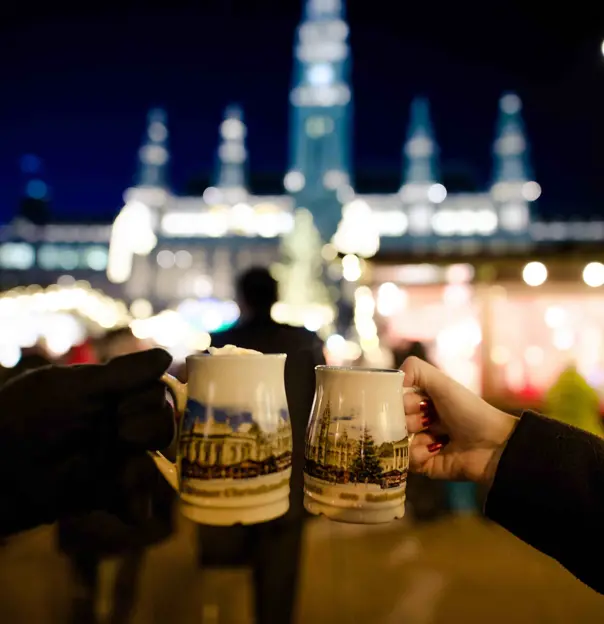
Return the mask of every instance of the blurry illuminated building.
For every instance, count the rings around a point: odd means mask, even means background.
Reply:
[[[604,238],[604,221],[540,222],[531,207],[542,192],[532,173],[519,96],[509,93],[500,98],[494,137],[491,184],[482,192],[449,193],[440,178],[437,138],[426,98],[416,98],[411,105],[407,135],[403,142],[400,186],[377,195],[355,192],[351,153],[352,94],[350,48],[343,0],[306,0],[294,47],[294,68],[290,102],[290,156],[282,194],[256,195],[248,188],[246,129],[241,109],[229,107],[220,126],[215,183],[199,196],[177,196],[169,186],[169,130],[165,111],[150,111],[134,186],[124,191],[124,205],[112,225],[45,223],[31,202],[14,222],[0,230],[0,287],[5,290],[22,284],[49,284],[83,280],[123,303],[99,313],[106,325],[126,311],[142,323],[145,317],[168,308],[163,317],[153,315],[139,332],[159,332],[170,347],[180,318],[202,332],[215,331],[238,318],[232,288],[234,275],[253,264],[273,264],[280,259],[282,241],[308,264],[304,270],[282,271],[282,275],[310,275],[311,263],[302,246],[288,239],[295,222],[308,225],[306,217],[295,219],[297,208],[308,210],[321,237],[326,271],[355,308],[352,334],[332,336],[328,343],[334,359],[347,360],[359,345],[369,362],[379,360],[378,330],[390,344],[404,338],[425,340],[439,365],[472,387],[489,393],[538,394],[564,358],[579,358],[585,378],[604,391],[603,313],[597,294],[604,281],[604,267],[591,262],[600,258],[595,245]],[[47,192],[33,160],[26,162],[30,200]],[[558,251],[561,244],[574,245],[576,261]],[[306,291],[326,298],[318,286]],[[547,264],[524,267],[530,259]]]

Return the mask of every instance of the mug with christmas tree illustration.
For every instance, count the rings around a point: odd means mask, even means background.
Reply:
[[[316,371],[316,392],[306,436],[304,480],[304,506],[309,512],[342,522],[371,524],[388,522],[404,516],[406,483],[409,461],[409,441],[403,403],[403,394],[413,389],[403,387],[404,372],[397,370],[326,366],[317,366]]]

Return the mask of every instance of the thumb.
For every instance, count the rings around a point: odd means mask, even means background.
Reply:
[[[163,349],[155,348],[148,350],[129,354],[114,358],[107,363],[99,366],[83,366],[80,370],[82,377],[82,384],[90,393],[124,392],[144,386],[151,382],[159,379],[172,363],[172,356]]]
[[[429,396],[435,391],[438,384],[442,379],[443,373],[430,364],[419,358],[412,356],[406,359],[401,366],[401,370],[405,373],[404,386],[417,388]]]

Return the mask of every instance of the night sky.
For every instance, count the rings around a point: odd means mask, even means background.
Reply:
[[[52,189],[52,211],[63,218],[111,218],[119,207],[123,190],[132,182],[147,109],[157,104],[166,108],[169,116],[172,188],[181,192],[191,178],[211,172],[214,165],[219,123],[225,104],[240,102],[246,117],[251,170],[256,173],[285,172],[287,164],[288,93],[291,79],[294,32],[302,11],[299,0],[222,0],[156,4],[152,10],[139,2],[124,0],[117,9],[111,2],[53,3],[5,3],[18,6],[0,9],[0,219],[7,220],[13,215],[24,186],[18,160],[23,153],[35,153],[44,160],[44,179]],[[536,176],[544,189],[539,209],[548,215],[598,214],[604,205],[604,59],[599,49],[604,35],[604,11],[587,3],[532,3],[547,9],[527,8],[530,3],[443,3],[385,0],[348,0],[348,17],[351,29],[355,126],[354,147],[356,170],[363,179],[391,176],[394,191],[396,187],[410,99],[419,93],[429,96],[445,174],[481,188],[489,183],[491,150],[498,97],[506,89],[516,90],[522,98]]]

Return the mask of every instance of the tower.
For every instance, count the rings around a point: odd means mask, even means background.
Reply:
[[[436,143],[427,98],[419,97],[412,101],[407,135],[403,150],[403,181],[400,191],[401,198],[406,206],[409,219],[409,233],[417,235],[428,235],[431,230],[431,221],[434,210],[434,205],[443,201],[446,196],[446,190],[438,181],[438,147]]]
[[[413,100],[411,105],[410,118],[407,136],[403,150],[404,161],[403,182],[403,188],[411,186],[422,187],[426,192],[431,185],[437,182],[438,176],[438,148],[435,142],[433,129],[430,117],[429,104],[427,98],[419,97]]]
[[[243,119],[242,110],[237,106],[232,105],[226,109],[224,118],[220,127],[220,144],[218,150],[218,159],[215,186],[227,197],[234,195],[239,196],[246,193],[246,167],[247,153],[245,145],[246,128]],[[232,201],[238,201],[241,197],[233,197]]]
[[[50,218],[49,197],[50,193],[47,185],[42,178],[42,171],[43,167],[42,162],[38,157],[32,154],[27,154],[22,157],[20,161],[20,168],[24,178],[24,192],[20,202],[18,214],[22,217],[33,223],[40,225],[46,224]]]
[[[541,192],[539,185],[533,179],[529,159],[529,151],[521,115],[522,102],[516,94],[507,93],[500,100],[495,142],[493,147],[494,161],[494,168],[491,192],[498,216],[500,231],[516,236],[521,235],[528,235],[528,228],[530,224],[530,212],[529,203],[537,199]]]
[[[152,109],[149,113],[147,119],[147,130],[144,142],[139,151],[139,163],[137,176],[135,182],[137,187],[165,187],[167,182],[167,164],[169,160],[169,155],[167,147],[168,133],[166,112],[161,109]]]
[[[291,112],[290,124],[291,146],[290,168],[284,179],[285,188],[293,197],[297,208],[308,208],[323,239],[328,241],[335,232],[341,216],[341,205],[351,193],[350,177],[351,93],[349,84],[350,72],[350,53],[348,43],[348,27],[344,18],[343,0],[306,0],[303,19],[298,29],[294,52],[295,62],[293,86],[290,96]]]

